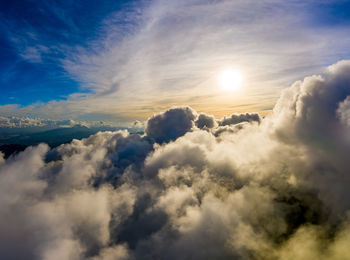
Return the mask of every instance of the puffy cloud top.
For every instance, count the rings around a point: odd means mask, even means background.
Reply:
[[[194,120],[197,115],[193,109],[189,107],[179,107],[170,109],[162,113],[157,114],[148,119],[147,124],[145,131],[148,136],[155,139],[157,143],[168,142],[174,140],[179,137],[183,135],[187,132],[191,130],[194,125]]]
[[[196,121],[195,122],[196,126],[201,129],[207,128],[208,129],[212,128],[217,126],[216,120],[215,120],[214,116],[210,115],[206,115],[205,113],[200,113]]]

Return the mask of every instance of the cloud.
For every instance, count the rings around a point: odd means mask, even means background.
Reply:
[[[330,67],[323,75],[307,77],[284,91],[271,114],[263,118],[257,115],[243,114],[226,118],[228,124],[209,126],[214,117],[197,113],[189,107],[177,107],[155,115],[148,120],[145,134],[132,134],[127,131],[101,132],[82,140],[75,140],[51,150],[44,144],[28,148],[23,152],[6,160],[0,154],[0,258],[7,259],[182,259],[322,259],[345,259],[349,256],[347,246],[350,241],[349,165],[347,156],[350,146],[348,131],[348,102],[350,94],[350,61],[342,61]],[[258,117],[260,123],[249,120]]]
[[[85,124],[81,122],[76,122],[73,120],[61,120],[43,119],[39,118],[21,117],[10,116],[8,117],[0,116],[0,128],[16,128],[37,127],[42,127],[46,126],[51,127],[57,126],[55,127],[71,127],[78,124],[78,125]]]
[[[217,124],[215,120],[214,116],[205,114],[206,113],[200,113],[196,121],[195,122],[196,126],[201,129],[205,129],[203,128],[209,129],[214,127],[218,125]]]
[[[145,129],[145,133],[150,137],[155,139],[159,143],[166,142],[174,140],[183,135],[187,132],[191,130],[194,125],[194,120],[196,117],[196,112],[192,109],[188,107],[184,107],[182,108],[176,108],[170,109],[162,113],[155,115],[148,119],[146,128]]]
[[[253,121],[260,123],[261,119],[259,114],[255,113],[246,113],[244,114],[233,114],[229,117],[225,117],[218,121],[219,125],[222,126],[238,124],[244,122],[255,122]]]
[[[214,1],[178,1],[174,3],[161,0],[149,2],[136,9],[130,7],[124,16],[117,12],[104,19],[102,36],[90,43],[87,48],[80,48],[67,57],[63,62],[65,69],[76,79],[95,91],[99,95],[90,97],[90,102],[86,102],[85,107],[101,107],[101,102],[107,105],[100,110],[106,111],[112,107],[119,113],[126,110],[128,114],[135,110],[152,110],[155,105],[165,110],[172,106],[194,105],[199,110],[216,114],[220,116],[227,113],[222,107],[232,106],[232,98],[228,98],[216,88],[218,73],[227,67],[236,67],[245,74],[245,95],[240,95],[236,101],[243,104],[260,104],[250,107],[249,111],[261,111],[267,107],[272,107],[282,87],[305,75],[319,71],[326,64],[330,64],[338,59],[339,49],[346,50],[350,41],[349,37],[344,38],[346,27],[327,29],[312,22],[308,10],[317,8],[314,1],[306,3],[298,1],[289,2],[281,1]],[[341,46],[335,45],[332,39],[342,37]],[[122,105],[118,106],[115,100],[119,100]],[[315,30],[325,32],[315,34]],[[216,107],[210,111],[208,107]]]
[[[68,76],[79,84],[81,90],[67,97],[66,101],[55,101],[14,109],[11,113],[22,111],[28,114],[43,117],[56,118],[68,115],[74,118],[90,115],[117,115],[119,120],[126,118],[130,121],[146,118],[155,111],[166,110],[173,106],[181,106],[190,105],[196,109],[220,117],[235,109],[241,109],[236,112],[257,111],[265,111],[272,107],[279,95],[279,91],[297,79],[319,71],[326,64],[330,64],[342,57],[346,57],[350,39],[347,25],[329,27],[315,22],[309,10],[317,10],[321,6],[318,1],[284,1],[278,0],[250,1],[178,1],[174,3],[164,0],[140,1],[136,4],[124,4],[122,10],[117,9],[110,1],[99,5],[104,11],[92,10],[84,11],[79,8],[80,4],[64,3],[38,4],[32,11],[41,17],[43,11],[64,27],[58,27],[56,23],[37,28],[31,23],[18,24],[8,32],[15,42],[15,48],[23,58],[33,62],[43,61],[47,65],[54,64],[60,78]],[[230,96],[217,88],[217,75],[226,67],[235,67],[244,73],[244,95]],[[0,114],[6,113],[6,108],[0,107]],[[46,30],[47,26],[51,26],[57,30]],[[80,19],[70,19],[79,15]],[[232,109],[232,103],[238,104]]]
[[[144,129],[144,123],[139,121],[135,121],[135,122],[131,124],[127,124],[120,122],[112,121],[111,122],[109,118],[108,121],[82,120],[77,121],[72,119],[53,119],[36,117],[20,116],[22,115],[16,116],[0,116],[0,128],[16,128],[14,129],[23,128],[39,127],[54,128],[67,128],[76,126],[95,127],[116,127],[115,125],[119,126],[124,125],[125,129],[127,126],[129,129],[141,131]]]
[[[218,136],[222,134],[223,133],[235,133],[240,130],[243,129],[246,124],[247,123],[237,123],[239,124],[230,125],[220,126],[214,129],[213,134],[216,136]]]

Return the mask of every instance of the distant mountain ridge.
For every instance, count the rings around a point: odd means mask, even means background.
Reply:
[[[85,138],[99,131],[97,131],[84,126],[74,126],[69,128],[60,128],[52,129],[44,131],[31,133],[24,133],[0,138],[0,144],[19,144],[28,146],[31,145],[35,145],[42,142],[47,143],[49,146],[54,147],[59,145],[63,143],[69,142],[73,139],[80,139]]]
[[[72,127],[63,127],[51,129],[37,127],[29,128],[10,128],[0,128],[0,151],[5,154],[5,158],[7,158],[12,154],[22,151],[27,147],[32,145],[36,145],[40,143],[46,143],[52,148],[56,147],[62,144],[71,142],[74,139],[82,139],[87,137],[100,131],[114,131],[123,129],[127,128],[119,127],[102,126],[100,127],[88,127],[81,125],[76,125]],[[131,132],[136,132],[132,129],[127,129]]]

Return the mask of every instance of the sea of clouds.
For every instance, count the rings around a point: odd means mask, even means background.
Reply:
[[[237,114],[221,119],[202,113],[198,114],[190,107],[173,108],[148,118],[144,135],[130,133],[126,130],[114,132],[100,132],[86,139],[73,141],[51,150],[46,144],[39,144],[5,160],[0,154],[0,259],[92,259],[284,259],[350,259],[349,247],[350,241],[350,61],[341,61],[331,67],[321,76],[308,77],[283,91],[271,114],[263,118],[256,114]]]

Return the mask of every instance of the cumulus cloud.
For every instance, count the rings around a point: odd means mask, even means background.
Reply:
[[[222,119],[218,121],[219,125],[222,126],[238,124],[244,122],[256,122],[260,123],[261,119],[259,114],[257,113],[246,113],[244,114],[232,114],[231,116],[222,118]]]
[[[198,117],[195,122],[196,126],[201,129],[209,129],[217,126],[216,120],[215,120],[214,116],[205,114],[206,113],[200,113]]]
[[[189,107],[174,108],[151,117],[147,123],[145,134],[132,134],[127,131],[101,132],[82,140],[75,140],[51,150],[44,143],[4,160],[0,153],[0,259],[88,259],[95,260],[120,259],[346,259],[350,257],[347,248],[350,241],[349,165],[347,156],[350,148],[348,117],[350,89],[350,61],[342,61],[330,67],[324,75],[308,77],[283,91],[272,113],[264,118],[254,114],[235,115],[219,120],[204,114],[199,115]]]
[[[214,129],[213,134],[216,136],[218,136],[224,133],[235,133],[243,128],[246,124],[247,123],[237,123],[239,124],[230,125],[220,126]]]
[[[180,107],[178,108],[170,109],[162,113],[153,116],[147,121],[147,125],[145,129],[146,134],[150,137],[155,139],[157,143],[167,142],[175,139],[183,135],[187,132],[191,130],[194,125],[194,120],[196,117],[196,112],[189,107]]]

